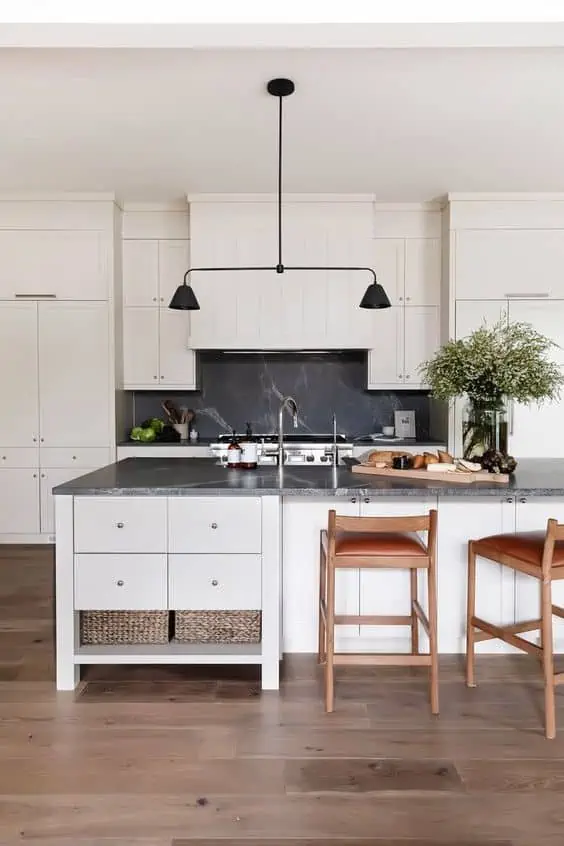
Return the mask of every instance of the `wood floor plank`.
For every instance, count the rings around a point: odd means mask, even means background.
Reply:
[[[284,774],[287,793],[366,793],[386,791],[449,791],[462,789],[462,781],[453,763],[448,761],[423,760],[357,759],[301,760],[294,759],[286,762]],[[261,759],[261,763],[270,759]]]
[[[485,792],[518,792],[539,794],[545,792],[564,793],[564,761],[539,759],[518,759],[500,760],[465,761],[459,764],[457,768],[468,791]]]

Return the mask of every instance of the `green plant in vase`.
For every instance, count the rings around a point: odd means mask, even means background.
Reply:
[[[430,386],[431,397],[450,403],[460,397],[467,397],[463,423],[463,458],[478,458],[492,449],[505,454],[507,450],[506,403],[511,400],[521,403],[541,403],[558,399],[564,382],[564,375],[560,367],[549,355],[556,344],[525,322],[508,322],[505,317],[492,326],[483,325],[464,339],[449,341],[441,347],[433,358],[423,363],[420,369],[423,381]]]

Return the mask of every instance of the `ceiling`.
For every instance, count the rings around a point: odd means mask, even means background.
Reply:
[[[125,200],[166,200],[197,192],[273,192],[276,187],[277,102],[264,91],[268,78],[283,75],[295,79],[296,93],[285,102],[285,191],[307,193],[372,193],[382,202],[415,202],[435,199],[447,192],[564,191],[564,48],[199,50],[187,49],[0,49],[0,191],[114,191]]]

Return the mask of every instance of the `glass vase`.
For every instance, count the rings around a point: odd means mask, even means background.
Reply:
[[[497,450],[507,455],[508,441],[507,415],[505,406],[500,402],[484,403],[469,399],[464,409],[463,416],[463,457],[468,460],[479,459],[487,451],[491,449]]]

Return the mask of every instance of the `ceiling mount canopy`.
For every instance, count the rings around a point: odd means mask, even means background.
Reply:
[[[183,283],[178,287],[168,307],[177,310],[196,310],[200,308],[196,295],[188,282],[190,274],[194,272],[209,272],[272,271],[280,274],[290,271],[337,271],[364,272],[370,274],[372,278],[358,307],[368,309],[380,309],[390,307],[390,302],[383,287],[378,283],[375,271],[371,267],[357,266],[284,266],[282,254],[282,184],[283,108],[283,99],[295,92],[295,84],[291,79],[277,78],[269,81],[266,88],[269,94],[279,99],[278,144],[278,188],[277,195],[278,217],[278,253],[277,264],[269,267],[261,266],[189,268],[184,275]]]

